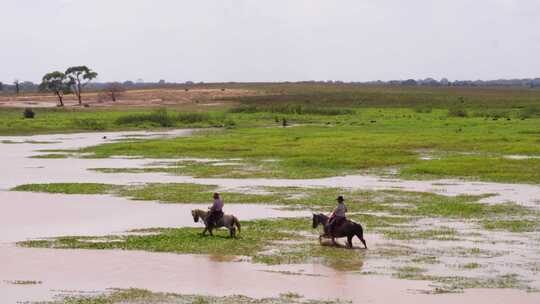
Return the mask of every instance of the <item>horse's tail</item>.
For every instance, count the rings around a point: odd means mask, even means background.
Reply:
[[[234,224],[237,228],[239,233],[241,232],[241,227],[240,223],[237,218],[233,216],[233,226]]]
[[[359,224],[355,223],[357,228],[356,229],[355,234],[360,240],[363,244],[366,249],[367,249],[367,245],[363,236],[363,227]]]

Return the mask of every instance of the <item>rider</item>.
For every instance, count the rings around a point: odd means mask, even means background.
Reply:
[[[213,194],[214,203],[213,204],[209,209],[210,209],[210,213],[208,219],[208,226],[212,227],[216,226],[216,224],[223,215],[223,211],[222,210],[224,205],[223,201],[220,196],[221,195],[217,192]]]
[[[344,203],[344,198],[341,194],[337,198],[338,204],[331,214],[327,228],[330,235],[332,235],[335,227],[340,225],[345,221],[346,217],[345,215],[347,211],[347,208]]]

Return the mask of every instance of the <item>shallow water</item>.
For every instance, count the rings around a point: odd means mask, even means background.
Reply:
[[[118,184],[158,182],[166,183],[175,182],[217,185],[225,189],[235,189],[249,187],[273,186],[322,187],[338,187],[375,190],[396,189],[406,191],[429,192],[451,196],[468,194],[473,195],[497,194],[482,200],[488,203],[514,202],[527,206],[540,207],[540,186],[536,185],[462,181],[456,180],[430,180],[423,181],[405,180],[366,175],[356,175],[314,179],[235,179],[213,178],[194,178],[186,176],[178,176],[161,173],[124,173],[112,174],[86,170],[93,168],[131,168],[152,165],[159,161],[176,161],[178,160],[120,158],[100,159],[82,159],[78,158],[58,159],[39,159],[27,157],[45,153],[35,151],[42,149],[76,149],[130,136],[142,135],[148,138],[154,136],[187,136],[193,132],[190,130],[177,130],[166,132],[155,133],[147,132],[112,132],[57,135],[41,135],[21,137],[0,137],[0,141],[5,140],[18,142],[31,141],[42,141],[59,142],[50,144],[33,144],[29,143],[13,144],[0,144],[1,158],[0,163],[5,172],[9,172],[9,178],[0,178],[0,189],[8,189],[17,185],[28,183],[57,183],[62,182],[73,183],[92,182]]]
[[[366,276],[337,271],[318,264],[273,266],[257,265],[245,262],[227,262],[213,257],[124,251],[60,250],[20,248],[12,246],[13,242],[27,239],[68,235],[102,235],[118,233],[137,228],[164,227],[201,226],[193,222],[189,211],[197,205],[157,204],[153,202],[135,202],[122,198],[105,195],[70,195],[5,191],[19,184],[65,182],[71,183],[92,182],[118,184],[127,184],[151,182],[185,182],[217,185],[225,189],[247,189],[264,186],[339,187],[362,189],[397,189],[410,191],[433,192],[446,195],[498,193],[484,201],[493,203],[511,201],[530,206],[538,206],[540,198],[540,186],[530,185],[467,182],[452,180],[424,181],[407,181],[369,176],[348,176],[319,179],[294,180],[280,179],[201,179],[163,174],[107,174],[86,170],[98,167],[112,168],[139,167],[166,160],[116,158],[112,159],[39,159],[27,157],[46,153],[34,151],[41,149],[75,149],[129,137],[185,136],[191,134],[190,129],[157,133],[143,132],[93,133],[20,137],[0,137],[0,141],[5,140],[20,142],[20,144],[0,144],[0,166],[3,170],[3,176],[0,180],[0,296],[2,303],[48,299],[60,290],[102,291],[108,288],[146,288],[156,291],[221,295],[240,294],[256,297],[276,296],[284,292],[293,292],[313,298],[336,298],[351,299],[358,303],[452,303],[456,301],[486,303],[540,303],[540,294],[514,290],[468,290],[465,294],[439,295],[423,295],[417,290],[431,290],[429,282],[400,280],[379,276]],[[270,206],[254,205],[227,205],[227,212],[234,213],[242,220],[272,217],[307,216],[307,212],[279,211]],[[33,280],[44,282],[37,285],[13,285],[4,281]],[[517,250],[512,259],[531,255],[526,251]],[[314,275],[297,275],[283,274],[278,271],[289,271]],[[26,141],[56,142],[50,144],[24,143]],[[379,241],[368,240],[375,250]],[[437,246],[426,242],[412,246]]]
[[[26,249],[11,247],[3,247],[0,251],[0,260],[6,262],[0,273],[0,281],[20,279],[41,281],[43,284],[22,286],[0,283],[0,293],[3,299],[3,303],[10,302],[47,299],[55,293],[50,290],[70,290],[97,291],[109,288],[145,288],[153,291],[198,294],[228,295],[241,294],[253,297],[272,297],[284,292],[294,292],[310,298],[332,299],[337,298],[354,300],[355,303],[443,303],[452,303],[456,300],[481,303],[538,303],[540,295],[513,290],[472,290],[462,295],[422,295],[419,290],[430,290],[429,282],[398,280],[380,276],[367,276],[343,273],[320,265],[268,266],[251,264],[244,262],[219,262],[205,256],[182,255],[128,251],[59,250],[43,249]],[[289,271],[307,275],[294,275],[278,273],[281,271]]]
[[[40,193],[0,191],[0,243],[15,242],[33,238],[37,238],[72,235],[92,236],[123,232],[131,229],[155,227],[202,227],[202,223],[194,223],[191,214],[191,209],[207,207],[205,205],[195,204],[157,204],[153,202],[132,201],[125,198],[102,195],[69,195]],[[244,204],[240,205],[228,204],[225,212],[234,214],[241,220],[247,220],[265,218],[308,216],[308,212],[276,210],[273,206]]]

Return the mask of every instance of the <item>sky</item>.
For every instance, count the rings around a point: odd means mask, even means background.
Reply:
[[[234,0],[0,0],[0,81],[11,83],[15,79],[38,82],[45,73],[75,65],[86,65],[99,73],[98,81],[117,81],[132,80],[157,81],[161,79],[172,82],[197,81],[211,82],[332,80],[355,81],[434,78],[467,79],[531,78],[540,76],[540,0]]]

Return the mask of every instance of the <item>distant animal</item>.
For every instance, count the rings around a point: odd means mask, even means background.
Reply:
[[[335,238],[347,237],[347,245],[350,249],[353,246],[352,241],[353,237],[357,236],[363,244],[366,250],[367,248],[367,244],[363,237],[363,229],[361,225],[350,220],[346,220],[343,224],[335,227],[332,235],[329,235],[327,231],[319,236],[319,240],[321,243],[323,238],[331,238],[333,243],[336,244]],[[328,223],[329,217],[323,214],[319,213],[320,214],[313,214],[312,222],[312,226],[315,230],[321,224],[324,228]]]
[[[202,233],[203,237],[208,231],[211,236],[213,236],[212,230],[215,228],[226,227],[229,231],[230,237],[235,239],[236,235],[236,228],[240,234],[241,230],[241,226],[238,219],[234,215],[230,215],[226,214],[224,215],[217,221],[215,226],[210,227],[208,221],[208,217],[210,213],[209,211],[205,211],[200,209],[195,209],[191,211],[194,221],[194,222],[198,222],[200,218],[206,226]]]

